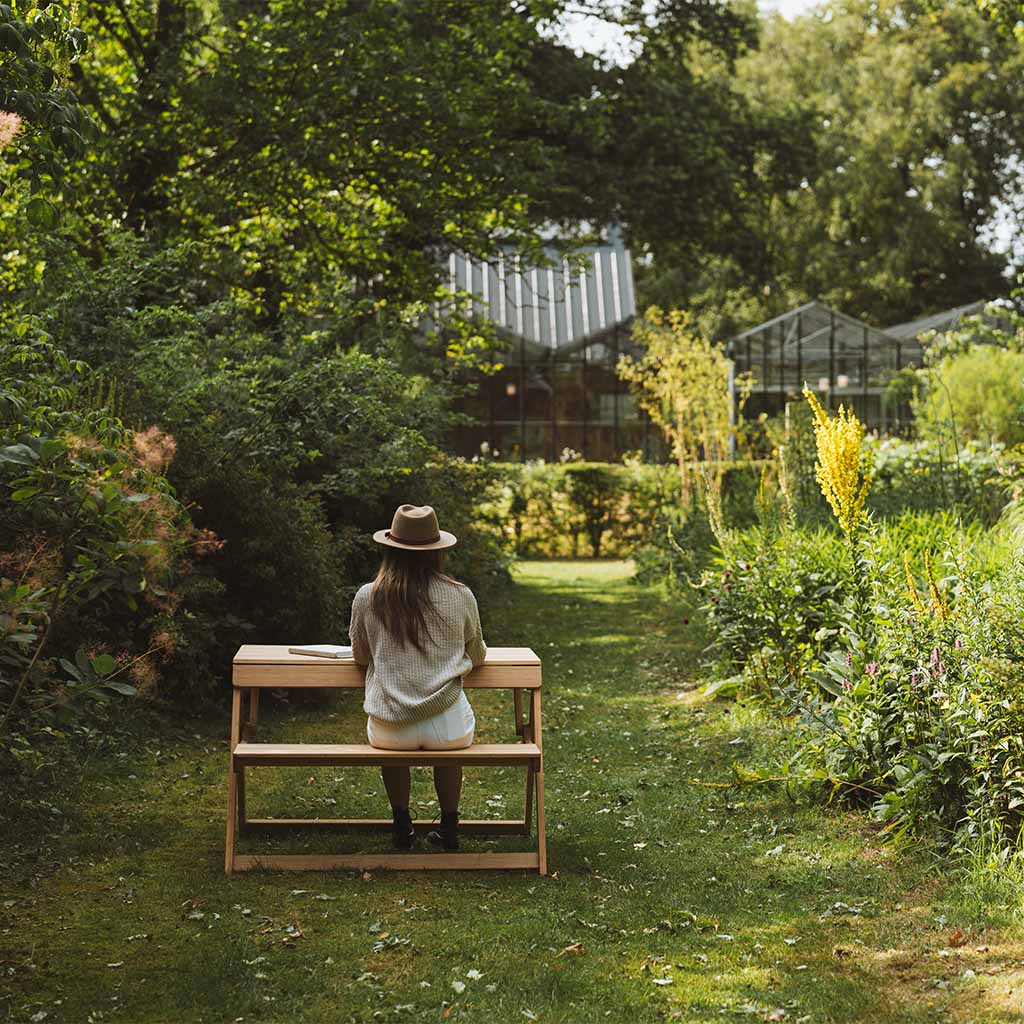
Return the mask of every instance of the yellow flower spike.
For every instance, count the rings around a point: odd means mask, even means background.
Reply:
[[[814,427],[817,446],[816,478],[840,526],[848,536],[852,536],[863,521],[865,500],[872,482],[872,465],[870,453],[863,452],[864,427],[851,410],[841,406],[837,416],[829,417],[814,394],[806,386],[803,391],[815,417]]]
[[[904,553],[904,565],[907,593],[907,595],[914,607],[920,612],[924,612],[924,607],[919,595],[911,567],[911,562],[909,553]]]
[[[944,622],[949,616],[949,607],[948,602],[935,577],[930,555],[926,552],[925,559],[926,575],[932,607]]]

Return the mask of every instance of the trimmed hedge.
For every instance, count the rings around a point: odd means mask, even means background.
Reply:
[[[490,500],[482,506],[484,513],[515,555],[528,558],[627,557],[648,543],[666,517],[678,523],[681,519],[678,470],[669,464],[546,463],[539,462],[493,464],[499,481]],[[729,463],[723,471],[723,501],[729,522],[740,525],[752,522],[762,463]]]

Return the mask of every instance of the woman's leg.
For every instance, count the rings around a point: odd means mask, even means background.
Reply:
[[[461,766],[434,767],[434,780],[435,788],[442,813],[450,814],[458,811],[459,802],[461,793],[463,773]]]
[[[386,791],[393,810],[407,810],[409,806],[411,783],[411,775],[409,767],[382,767],[382,775]]]

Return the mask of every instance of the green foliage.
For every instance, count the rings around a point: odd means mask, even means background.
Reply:
[[[1020,475],[1019,456],[1000,445],[986,446],[971,441],[958,450],[936,441],[913,442],[887,438],[868,442],[874,454],[874,482],[866,505],[876,516],[893,517],[908,510],[925,511],[946,510],[960,515],[966,520],[976,520],[990,526],[997,520],[1006,501],[1006,487]]]
[[[218,590],[195,563],[197,555],[216,547],[216,538],[195,528],[164,475],[174,455],[174,439],[156,429],[135,435],[105,410],[83,409],[78,396],[89,369],[67,357],[37,325],[26,319],[0,343],[0,538],[0,752],[9,798],[41,780],[60,763],[64,740],[88,737],[110,722],[114,703],[144,690],[153,698],[181,665],[177,653],[186,649],[185,662],[201,665],[204,674],[175,681],[178,691],[210,685],[214,669],[200,657],[211,646],[196,626],[196,613]],[[201,624],[207,629],[218,625],[212,616]]]
[[[565,469],[568,496],[574,511],[582,516],[585,532],[589,540],[592,557],[600,558],[603,535],[613,526],[618,510],[618,505],[627,483],[628,474],[624,467],[597,463],[569,464]]]
[[[866,602],[858,598],[848,557],[834,531],[781,530],[768,535],[758,530],[736,537],[717,571],[706,573],[702,586],[713,640],[709,649],[719,692],[758,692],[782,715],[796,715],[800,739],[779,771],[816,792],[868,805],[889,834],[934,833],[943,843],[984,839],[1014,845],[1021,827],[1024,705],[1018,700],[1024,662],[1024,638],[1018,620],[1022,576],[1014,545],[987,534],[978,522],[964,529],[953,515],[910,512],[871,529],[855,556],[871,590]]]
[[[684,517],[679,512],[677,467],[629,462],[623,465],[584,463],[549,464],[544,462],[488,464],[498,483],[482,510],[509,548],[521,557],[562,558],[589,554],[595,557],[636,557],[639,576],[647,582],[660,582],[672,563],[679,543],[702,558],[712,538],[706,517],[697,510]],[[730,522],[752,522],[761,464],[731,463],[721,465],[723,503]],[[690,535],[698,522],[703,522],[700,535]],[[688,579],[694,570],[682,572]]]
[[[990,445],[997,443],[1015,445],[1024,442],[1024,353],[987,345],[976,347],[964,354],[945,359],[930,370],[926,395],[915,404],[915,418],[922,435],[926,437],[957,437],[961,442],[971,440]]]
[[[731,80],[759,123],[771,125],[783,119],[804,127],[805,139],[793,163],[797,181],[782,188],[769,182],[788,152],[779,145],[752,172],[762,181],[732,238],[744,240],[746,274],[736,275],[734,263],[706,264],[703,275],[678,275],[672,302],[694,306],[697,295],[708,295],[711,305],[749,307],[751,299],[761,302],[760,313],[745,320],[744,327],[813,297],[880,326],[905,321],[925,313],[1007,293],[1008,255],[991,251],[988,225],[1000,203],[1013,204],[1017,192],[1024,103],[1024,48],[998,30],[973,4],[904,3],[895,1],[837,0],[789,21],[777,16],[764,19],[760,45],[739,58]],[[659,268],[665,280],[675,268],[667,260]]]
[[[82,157],[91,128],[90,116],[66,82],[70,67],[81,59],[87,48],[86,34],[71,20],[76,5],[48,4],[15,0],[0,5],[0,112],[16,116],[18,122],[0,126],[0,192],[15,180],[24,181],[31,192],[60,192],[68,161]],[[35,194],[25,208],[29,221],[45,230],[54,228],[57,220],[57,208],[47,197]]]
[[[729,389],[731,366],[724,353],[687,311],[674,309],[666,313],[652,306],[633,326],[633,341],[642,348],[639,356],[622,355],[617,368],[618,375],[629,384],[637,403],[661,430],[677,465],[682,505],[689,505],[693,492],[693,463],[703,459],[713,468],[727,457],[730,436],[733,397]]]

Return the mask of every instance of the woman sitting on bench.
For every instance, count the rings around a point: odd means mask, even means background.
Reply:
[[[433,507],[404,504],[397,509],[390,529],[376,532],[373,539],[383,547],[381,567],[374,581],[360,588],[353,602],[349,634],[356,663],[366,666],[364,711],[368,714],[367,734],[370,745],[391,750],[441,750],[465,748],[472,744],[476,719],[462,687],[463,676],[487,656],[476,601],[472,590],[441,572],[441,551],[456,544],[456,536],[440,530]],[[458,808],[462,782],[462,766],[434,767],[434,782],[441,810],[440,827],[428,835],[430,841],[448,851],[458,850]],[[383,782],[392,807],[395,845],[400,849],[411,849],[415,838],[409,806],[411,780],[409,767],[382,767]]]

